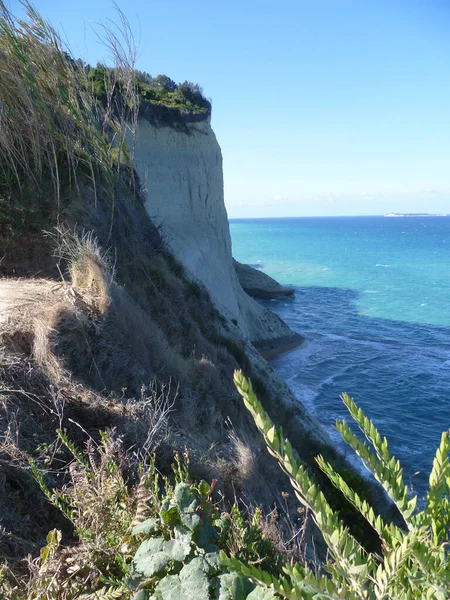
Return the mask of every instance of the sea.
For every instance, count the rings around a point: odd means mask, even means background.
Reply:
[[[289,299],[265,301],[265,305],[282,318],[307,340],[300,347],[273,360],[271,365],[287,383],[299,399],[317,418],[328,431],[338,446],[352,461],[356,461],[333,427],[337,418],[350,418],[340,398],[343,392],[347,392],[374,422],[381,434],[387,437],[391,451],[403,464],[405,482],[421,501],[425,496],[434,455],[443,431],[450,429],[450,217],[374,217],[339,217],[252,219],[231,219],[230,224],[234,257],[239,261],[260,269],[283,284],[295,287],[295,296]]]

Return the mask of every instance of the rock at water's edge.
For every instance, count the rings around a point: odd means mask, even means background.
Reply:
[[[294,287],[283,286],[267,274],[248,265],[240,263],[233,258],[233,265],[240,284],[246,293],[254,298],[265,299],[274,299],[290,297],[294,295]]]

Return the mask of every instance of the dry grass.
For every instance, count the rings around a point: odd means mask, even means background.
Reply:
[[[234,460],[234,465],[236,473],[235,481],[238,486],[238,489],[242,489],[248,481],[256,482],[258,473],[258,461],[255,453],[255,449],[248,440],[244,440],[244,435],[239,436],[234,428],[232,428],[229,433],[229,437],[232,449]]]
[[[149,454],[167,441],[170,411],[177,391],[152,381],[136,398],[118,399],[100,395],[77,383],[68,376],[60,378],[59,382],[49,379],[32,359],[6,352],[2,349],[0,353],[0,510],[3,532],[0,536],[0,554],[14,562],[14,557],[23,557],[30,551],[33,555],[43,543],[50,524],[67,530],[57,513],[49,509],[30,472],[28,459],[33,458],[47,472],[52,486],[58,486],[77,475],[70,466],[70,458],[61,453],[61,446],[55,434],[56,429],[64,429],[79,448],[87,442],[99,450],[99,430],[116,430],[135,461],[148,461]],[[106,495],[97,490],[106,503]]]
[[[107,182],[112,197],[122,162],[132,169],[132,162],[125,143],[125,132],[135,132],[139,105],[134,73],[134,66],[137,51],[129,23],[123,13],[116,7],[119,20],[118,26],[111,20],[101,27],[100,38],[108,49],[114,62],[114,68],[108,71],[110,80],[105,82],[108,100],[106,108],[102,107],[94,94],[83,62],[70,58],[70,51],[52,25],[39,14],[28,1],[23,0],[24,18],[17,19],[4,3],[0,1],[0,102],[3,108],[0,114],[0,181],[8,193],[21,194],[33,190],[36,197],[43,202],[42,193],[48,191],[48,181],[52,184],[54,204],[47,197],[47,204],[61,214],[67,182],[80,196],[80,186],[87,175],[93,187],[95,201],[97,184],[101,181]],[[121,91],[120,95],[112,93],[119,86]]]
[[[72,287],[82,294],[86,303],[86,296],[89,296],[91,309],[99,314],[104,314],[111,304],[110,290],[114,277],[114,267],[107,253],[103,253],[92,231],[87,232],[83,231],[79,234],[66,230],[57,229],[58,248],[56,253],[59,258],[65,261],[70,275]]]
[[[135,502],[133,496],[133,486],[126,483],[126,473],[130,471],[131,464],[120,441],[111,432],[103,433],[100,443],[89,437],[84,451],[79,451],[65,433],[59,431],[59,440],[73,460],[68,468],[69,476],[62,488],[50,490],[34,464],[34,472],[44,492],[53,504],[59,508],[73,525],[78,541],[77,545],[70,547],[61,546],[61,533],[54,529],[47,538],[47,554],[41,553],[39,558],[29,562],[30,580],[27,586],[27,598],[61,598],[71,600],[83,593],[94,592],[104,579],[124,578],[127,573],[126,562],[130,555],[125,548],[125,538],[130,528],[135,510]]]
[[[178,387],[173,391],[171,381],[167,384],[159,384],[155,379],[147,386],[142,386],[139,398],[137,400],[133,399],[128,399],[125,406],[125,410],[130,416],[136,412],[137,417],[145,420],[147,428],[147,437],[134,449],[134,453],[141,465],[148,465],[160,445],[169,439],[169,416],[173,411],[178,395]]]
[[[218,478],[228,502],[233,502],[236,494],[268,510],[286,485],[276,466],[269,466],[260,441],[255,439],[253,426],[242,413],[232,381],[234,368],[261,364],[261,359],[248,360],[243,340],[237,339],[218,313],[203,287],[188,280],[179,265],[166,251],[159,231],[153,226],[134,190],[133,178],[119,166],[131,158],[122,143],[125,105],[107,107],[109,137],[102,136],[105,114],[99,112],[85,81],[85,72],[65,57],[64,50],[54,30],[29,8],[28,21],[18,24],[0,3],[0,70],[0,103],[9,108],[0,115],[0,177],[9,183],[10,203],[29,193],[31,202],[58,216],[58,257],[63,283],[48,282],[38,290],[33,281],[21,285],[25,300],[13,302],[13,317],[1,325],[0,344],[0,552],[17,571],[25,554],[37,555],[50,528],[59,527],[68,546],[73,542],[72,530],[46,502],[29,470],[30,457],[46,469],[50,487],[63,489],[78,506],[85,498],[100,511],[78,525],[83,529],[92,521],[96,538],[110,526],[103,519],[109,502],[119,491],[105,482],[103,458],[98,456],[99,430],[115,430],[125,449],[135,452],[135,461],[148,462],[151,452],[157,447],[162,471],[169,463],[166,449],[189,447],[193,472],[207,479]],[[56,428],[65,429],[78,449],[90,443],[97,457],[91,465],[97,487],[87,489],[86,472],[78,465],[70,467],[70,459],[55,435]],[[79,560],[88,574],[91,549],[84,545],[60,555],[56,569],[69,576],[70,561]],[[48,590],[48,581],[55,581],[52,569],[36,575],[34,597],[42,597]],[[126,60],[119,56],[116,67],[122,79],[126,77]],[[227,418],[240,428],[230,437]],[[33,242],[38,247],[44,239],[39,230]],[[117,56],[124,50],[109,39]],[[271,374],[260,372],[261,381],[267,382]],[[99,574],[96,570],[91,579],[93,587]],[[28,64],[36,65],[33,75],[29,73]],[[128,92],[132,100],[133,87],[129,81]],[[20,268],[30,268],[26,258]],[[73,119],[82,119],[79,129]],[[118,178],[125,184],[115,188]]]
[[[61,254],[61,268],[67,264],[66,283],[50,286],[46,293],[29,299],[27,309],[10,322],[2,337],[3,343],[16,352],[18,363],[18,385],[9,382],[0,394],[5,400],[2,429],[5,433],[8,483],[25,478],[25,487],[39,494],[30,476],[26,462],[38,446],[53,447],[56,427],[66,427],[79,446],[86,442],[86,434],[98,440],[98,429],[115,428],[125,444],[142,460],[157,446],[162,469],[169,467],[170,448],[189,448],[193,477],[217,480],[228,504],[242,497],[252,506],[262,505],[265,512],[272,510],[274,501],[281,501],[280,491],[287,487],[276,466],[268,463],[265,451],[237,400],[230,376],[246,353],[237,351],[239,340],[233,341],[202,287],[188,285],[182,271],[172,264],[159,244],[157,232],[145,218],[142,206],[138,201],[117,203],[113,231],[114,244],[106,257],[103,250],[109,234],[107,225],[96,230],[96,234],[72,233],[66,245],[71,250]],[[9,557],[35,551],[46,531],[29,498],[25,502],[31,523],[25,527],[16,523],[15,508],[7,502],[5,508],[8,534],[26,540],[41,540],[26,550],[18,544],[8,550]],[[61,476],[53,481],[58,486],[69,476],[62,463]],[[228,417],[237,428],[230,444]],[[33,378],[29,378],[26,364],[32,365]],[[5,490],[7,496],[14,497],[7,482]],[[90,221],[86,215],[80,226],[86,227]],[[95,222],[105,223],[100,211]],[[99,195],[98,211],[104,206]],[[48,512],[41,503],[39,513]],[[283,540],[289,539],[289,533],[283,532]],[[8,377],[15,371],[7,368]]]
[[[3,108],[0,117],[0,177],[12,189],[24,190],[24,181],[30,182],[35,190],[42,192],[49,178],[52,183],[55,201],[59,212],[62,198],[61,185],[65,178],[61,169],[61,156],[69,167],[72,184],[77,188],[79,168],[83,168],[94,178],[99,168],[107,172],[109,168],[109,143],[102,137],[101,114],[89,89],[84,70],[68,58],[65,47],[55,29],[34,10],[31,5],[25,2],[25,19],[16,19],[2,2],[0,6],[0,54],[2,67],[0,82],[0,97]]]

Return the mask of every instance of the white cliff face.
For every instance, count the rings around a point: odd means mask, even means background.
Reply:
[[[244,292],[238,281],[233,267],[230,232],[224,201],[222,159],[220,147],[208,121],[172,126],[157,126],[141,118],[138,125],[134,160],[135,168],[145,191],[147,212],[155,223],[162,225],[163,235],[172,251],[193,278],[201,281],[207,288],[215,304],[226,317],[237,320],[243,335],[262,348],[292,341],[294,334],[283,321],[257,303]]]
[[[264,382],[270,410],[281,423],[287,435],[298,444],[311,448],[312,440],[329,447],[333,445],[325,431],[260,355],[268,358],[281,347],[287,349],[299,343],[301,336],[294,334],[280,318],[264,308],[243,291],[233,267],[230,232],[224,201],[221,150],[208,121],[170,126],[157,126],[146,120],[140,118],[135,145],[134,165],[145,191],[147,212],[155,223],[162,224],[163,234],[174,255],[184,266],[194,279],[199,280],[206,286],[213,301],[224,316],[237,321],[242,336],[254,344],[246,344],[245,350],[252,372]],[[376,505],[385,511],[384,497]],[[237,331],[236,340],[242,340]],[[229,335],[234,330],[230,326]]]

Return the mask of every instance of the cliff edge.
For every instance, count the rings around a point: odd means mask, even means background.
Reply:
[[[192,278],[204,284],[216,306],[229,321],[237,324],[243,337],[249,340],[264,354],[298,345],[303,338],[290,329],[280,318],[257,303],[244,292],[233,267],[230,232],[224,200],[222,161],[221,150],[208,119],[198,122],[189,122],[176,126],[165,126],[141,117],[138,122],[136,138],[134,145],[134,165],[144,191],[146,209],[153,222],[161,227],[165,240],[173,253],[182,263]]]

